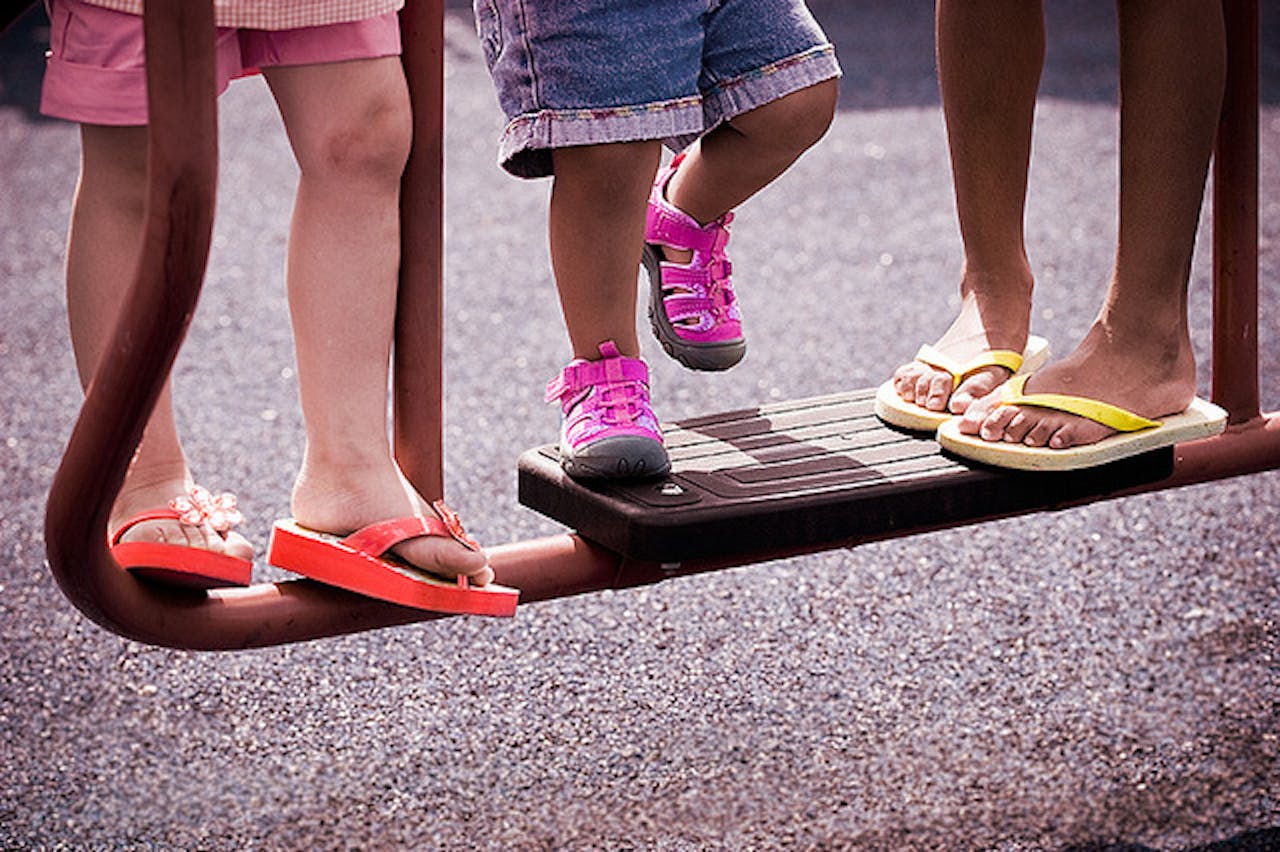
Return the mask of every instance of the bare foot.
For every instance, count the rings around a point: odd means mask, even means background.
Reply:
[[[966,272],[961,283],[962,303],[959,315],[933,347],[961,364],[989,350],[1010,350],[1021,353],[1026,346],[1029,328],[1033,279],[1028,267],[1014,275],[1002,277],[980,275]],[[894,388],[901,398],[932,411],[962,413],[976,400],[987,395],[1009,377],[1010,370],[995,366],[977,370],[953,389],[954,380],[951,373],[914,360],[897,368],[893,376]]]
[[[1099,320],[1071,356],[1036,373],[1027,380],[1023,393],[1054,393],[1083,397],[1109,403],[1153,420],[1184,411],[1195,397],[1195,363],[1187,335],[1177,335],[1175,343],[1166,343],[1155,335],[1135,335],[1123,340]],[[959,422],[960,432],[994,442],[1001,441],[1057,449],[1093,444],[1115,433],[1112,429],[1086,418],[1038,407],[1001,405],[998,392],[972,404]]]
[[[295,520],[303,526],[337,535],[346,535],[372,523],[417,515],[434,516],[430,506],[403,477],[389,458],[373,464],[326,464],[311,460],[305,461],[294,487],[292,505]],[[495,578],[483,551],[472,551],[453,539],[439,536],[424,536],[405,541],[391,550],[394,554],[422,570],[445,577],[466,576],[473,585],[485,586]]]
[[[143,521],[133,526],[122,535],[121,542],[153,542],[202,549],[244,560],[253,560],[253,547],[245,538],[233,530],[226,533],[225,538],[208,523],[194,525],[182,523],[175,519]],[[113,508],[108,531],[109,538],[132,517],[142,512],[167,507],[171,499],[187,494],[192,484],[188,475],[142,481],[143,477],[131,473],[127,478],[124,487]]]

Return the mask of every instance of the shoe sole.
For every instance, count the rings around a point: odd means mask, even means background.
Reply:
[[[741,338],[734,340],[710,343],[699,343],[686,341],[679,337],[666,315],[662,297],[661,272],[661,260],[655,247],[646,243],[642,257],[643,266],[649,277],[650,297],[648,303],[648,315],[653,333],[668,355],[690,370],[715,372],[727,370],[742,360],[746,352],[746,340]]]
[[[603,479],[619,480],[657,478],[670,472],[670,460],[661,444],[651,439],[634,436],[620,436],[600,440],[577,452],[561,450],[561,466],[568,475],[574,479],[597,480]]]

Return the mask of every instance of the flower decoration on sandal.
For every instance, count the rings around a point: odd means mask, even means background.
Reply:
[[[430,505],[443,524],[451,537],[473,551],[480,551],[480,544],[467,533],[458,514],[442,500],[435,500]],[[461,585],[466,580],[465,576],[460,575],[458,579]]]
[[[170,500],[169,507],[178,513],[178,519],[181,523],[197,526],[207,523],[218,533],[224,535],[233,527],[243,521],[243,517],[237,506],[237,498],[231,492],[224,492],[215,496],[207,488],[197,485],[192,487],[186,495],[181,495]]]

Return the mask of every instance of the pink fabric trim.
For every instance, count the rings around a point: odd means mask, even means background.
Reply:
[[[41,112],[48,116],[83,123],[116,126],[138,126],[147,124],[146,86],[141,19],[133,15],[103,8],[81,0],[52,0],[50,48],[42,93]],[[363,21],[280,31],[220,29],[216,40],[217,92],[224,92],[232,79],[256,73],[258,68],[315,64],[396,55],[400,54],[399,16],[393,12]]]

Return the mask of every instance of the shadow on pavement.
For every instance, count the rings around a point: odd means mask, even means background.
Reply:
[[[1273,827],[1246,832],[1224,840],[1191,848],[1184,852],[1272,852],[1280,848],[1280,828]],[[1162,852],[1142,844],[1108,843],[1097,844],[1074,845],[1066,848],[1061,852]]]

